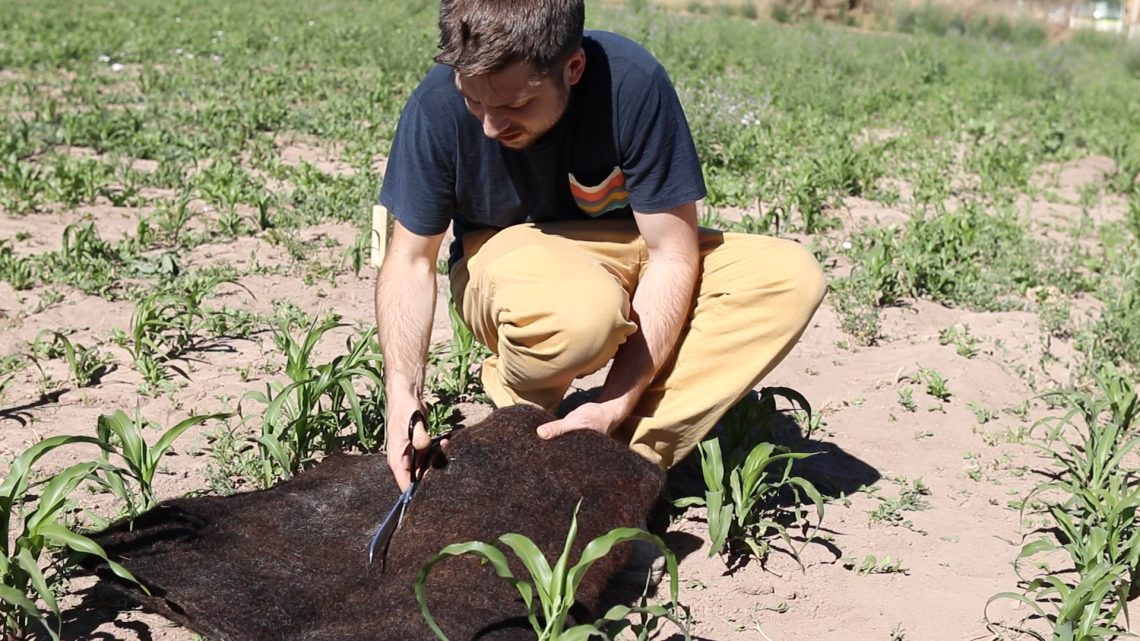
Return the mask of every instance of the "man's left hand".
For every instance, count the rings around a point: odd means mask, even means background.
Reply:
[[[556,438],[570,432],[580,430],[592,430],[608,435],[621,421],[623,417],[606,404],[593,402],[584,404],[571,412],[561,419],[546,423],[537,428],[538,435],[543,439],[549,439]]]

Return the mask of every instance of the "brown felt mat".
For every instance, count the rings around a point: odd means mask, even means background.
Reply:
[[[118,583],[117,587],[139,603],[216,641],[431,641],[435,638],[422,620],[413,593],[414,578],[424,562],[447,544],[471,540],[490,541],[504,532],[519,532],[533,539],[550,560],[560,554],[575,505],[582,498],[575,558],[585,543],[617,526],[634,526],[645,517],[663,484],[659,470],[606,436],[580,431],[552,441],[540,441],[533,430],[550,417],[534,408],[516,407],[497,411],[486,420],[453,436],[449,466],[429,472],[416,494],[404,523],[393,539],[384,571],[367,563],[367,545],[372,532],[399,494],[382,455],[361,456],[337,455],[273,489],[226,497],[203,497],[168,501],[132,522],[117,525],[96,536],[109,552],[149,587],[151,595]],[[430,607],[450,639],[533,640],[518,593],[472,558],[443,561],[426,584]],[[578,592],[580,604],[593,609],[608,578],[619,568],[627,551],[621,549],[596,564]],[[512,561],[516,574],[523,575],[521,564]]]

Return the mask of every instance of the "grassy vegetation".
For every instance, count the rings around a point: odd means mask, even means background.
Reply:
[[[1073,639],[1112,636],[1135,585],[1135,470],[1120,462],[1134,447],[1134,403],[1126,394],[1140,364],[1140,141],[1140,84],[1136,54],[1107,39],[1080,34],[1061,44],[1046,44],[1038,26],[987,16],[960,16],[925,4],[885,17],[874,36],[802,19],[782,3],[772,4],[771,22],[749,1],[679,16],[638,1],[630,9],[590,6],[590,23],[637,38],[662,60],[679,90],[704,164],[711,207],[735,207],[743,216],[703,215],[702,224],[749,233],[798,233],[833,270],[830,303],[855,346],[886,343],[882,311],[918,299],[980,311],[1037,311],[1049,350],[1066,341],[1080,354],[1064,404],[1074,409],[1048,435],[1011,429],[982,435],[987,444],[1025,440],[1044,445],[1061,472],[1035,494],[1064,537],[1027,542],[1020,559],[1066,553],[1072,566],[1029,578],[1013,596]],[[81,339],[55,327],[0,359],[0,403],[29,367],[39,368],[41,392],[64,386],[44,371],[61,358],[75,388],[91,387],[115,367],[135,369],[144,395],[169,393],[188,375],[187,358],[224,339],[268,337],[279,361],[264,371],[270,379],[231,408],[242,417],[212,432],[210,486],[218,492],[269,486],[339,449],[377,450],[384,427],[380,358],[373,333],[357,328],[328,360],[316,357],[316,345],[344,327],[282,303],[267,315],[225,305],[222,293],[252,275],[288,275],[323,284],[364,266],[369,208],[381,180],[377,161],[387,150],[401,106],[428,66],[435,41],[435,3],[345,0],[323,5],[300,2],[4,2],[0,37],[0,216],[33,229],[0,240],[0,282],[40,298],[30,316],[81,293],[133,306],[130,323],[108,336]],[[66,495],[84,486],[113,493],[125,513],[145,509],[158,499],[151,483],[161,458],[178,436],[213,416],[195,415],[159,433],[140,417],[116,412],[101,417],[86,436],[47,438],[13,460],[0,499],[8,546],[0,562],[3,629],[12,635],[44,625],[75,553],[100,553],[71,529],[80,519]],[[824,500],[793,463],[808,455],[771,442],[776,393],[737,407],[724,421],[723,435],[700,446],[706,488],[682,503],[706,507],[713,551],[764,558],[780,542],[796,556],[823,516]],[[483,400],[475,370],[485,353],[453,312],[451,341],[433,348],[427,379],[435,427],[455,421],[457,403]],[[251,238],[283,251],[284,265],[192,267],[191,250]],[[942,372],[922,367],[896,391],[905,413],[960,402]],[[906,512],[928,507],[926,484],[902,479],[897,497],[880,497],[870,522],[910,527]],[[301,230],[328,221],[347,223],[362,232],[333,264],[321,261]],[[1073,197],[1049,180],[1059,165],[1093,155],[1110,158],[1112,168]],[[100,456],[38,479],[29,470],[44,453],[75,441],[99,448]],[[938,340],[964,359],[984,359],[983,341],[965,325],[942,328]],[[853,225],[846,213],[859,198],[900,215],[892,226]],[[1038,201],[1075,207],[1081,219],[1057,228],[1030,215]],[[95,207],[133,216],[129,230],[115,230],[79,214]],[[861,574],[904,572],[899,562],[869,555],[850,569]],[[283,159],[289,145],[303,145],[340,165]],[[38,226],[51,213],[66,213],[70,224],[47,239]],[[1105,221],[1092,216],[1102,202],[1123,203],[1123,217]],[[968,405],[980,425],[999,419],[996,410]],[[1077,300],[1096,301],[1088,315],[1075,310]],[[809,412],[804,423],[810,433],[820,419]],[[130,359],[116,362],[114,344]]]

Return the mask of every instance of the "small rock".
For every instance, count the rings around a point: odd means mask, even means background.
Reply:
[[[749,584],[751,585],[746,585],[739,589],[740,592],[747,595],[757,596],[773,594],[775,591],[773,586],[769,584]]]

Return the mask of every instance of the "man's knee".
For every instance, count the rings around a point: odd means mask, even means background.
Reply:
[[[627,336],[637,328],[629,321],[630,301],[628,294],[613,282],[599,282],[572,276],[565,282],[498,292],[501,300],[496,301],[500,355],[510,371],[522,368],[561,373],[570,371],[578,375],[597,369],[610,359]],[[537,370],[525,375],[530,379],[538,376]]]
[[[797,248],[788,252],[789,277],[793,280],[793,288],[810,317],[821,303],[826,293],[827,285],[824,273],[818,261],[810,251],[800,243],[793,243]]]

